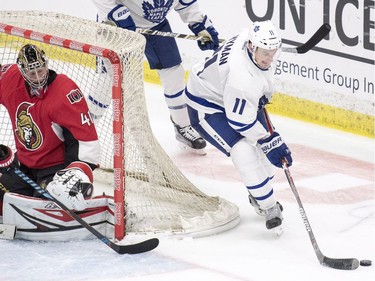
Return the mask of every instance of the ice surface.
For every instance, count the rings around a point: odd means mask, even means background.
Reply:
[[[139,281],[192,281],[208,280],[287,281],[314,281],[318,280],[341,281],[366,281],[375,280],[375,267],[361,267],[353,271],[344,271],[327,268],[320,265],[311,244],[292,193],[281,170],[275,176],[275,194],[284,207],[283,235],[279,237],[265,228],[264,219],[256,215],[248,203],[247,192],[230,160],[210,146],[207,156],[194,156],[180,150],[174,140],[173,128],[170,122],[161,87],[146,83],[147,100],[153,129],[163,147],[188,178],[200,189],[210,195],[218,195],[237,204],[240,208],[241,222],[237,227],[227,232],[206,238],[177,240],[172,238],[162,238],[158,249],[145,254],[120,256],[98,240],[46,243],[0,240],[0,281],[56,281],[65,280],[116,281],[120,280]],[[274,124],[291,149],[295,164],[290,168],[319,246],[324,255],[333,258],[353,258],[375,260],[374,179],[374,140],[271,115]]]

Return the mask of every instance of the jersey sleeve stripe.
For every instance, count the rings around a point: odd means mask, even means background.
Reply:
[[[245,124],[241,123],[228,119],[228,123],[232,125],[234,126],[232,127],[236,127],[236,131],[241,132],[243,132],[250,129],[256,124],[257,120],[256,119],[253,123],[249,124]]]
[[[223,112],[225,112],[225,110],[223,107],[211,102],[206,100],[206,99],[199,97],[197,97],[193,95],[186,90],[185,89],[186,96],[192,101],[200,105],[205,107],[210,108]]]

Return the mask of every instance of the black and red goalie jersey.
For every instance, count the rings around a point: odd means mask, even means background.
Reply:
[[[42,96],[38,96],[30,94],[30,87],[25,81],[16,64],[1,66],[0,79],[0,104],[4,105],[8,111],[12,123],[18,158],[22,164],[32,169],[42,169],[59,165],[67,165],[74,161],[82,161],[88,163],[93,169],[99,164],[99,142],[95,127],[91,119],[86,101],[83,94],[74,81],[62,74],[58,74],[52,70],[48,70],[48,80]]]

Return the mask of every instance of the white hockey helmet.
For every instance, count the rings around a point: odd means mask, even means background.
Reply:
[[[262,48],[268,50],[279,49],[281,46],[281,38],[277,29],[269,19],[265,21],[260,21],[254,22],[250,29],[249,34],[249,41],[252,43],[254,52],[258,48]]]

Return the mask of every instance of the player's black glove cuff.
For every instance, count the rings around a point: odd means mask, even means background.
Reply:
[[[0,168],[4,168],[10,166],[10,165],[14,160],[14,155],[12,151],[8,146],[2,145],[0,143]]]

